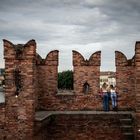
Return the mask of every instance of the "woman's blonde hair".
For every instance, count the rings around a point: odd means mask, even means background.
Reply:
[[[110,85],[110,88],[113,90],[116,88],[112,85]]]
[[[103,83],[102,88],[107,88],[109,86],[105,83]]]

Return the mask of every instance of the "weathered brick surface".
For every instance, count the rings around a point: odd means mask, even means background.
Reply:
[[[25,139],[29,139],[33,134],[34,117],[35,107],[34,103],[35,93],[34,86],[35,88],[35,79],[34,75],[36,50],[36,44],[34,40],[32,40],[28,42],[24,45],[15,45],[10,42],[6,40],[4,40],[4,48],[5,68],[5,85],[6,83],[5,92],[6,103],[5,110],[5,125],[6,139],[11,140],[16,140],[20,139],[24,140]],[[16,99],[16,88],[15,81],[17,77],[15,77],[14,73],[15,69],[21,70],[20,71],[20,80],[21,90],[19,91],[19,95]],[[18,51],[14,50],[19,48],[20,46],[21,48],[21,53],[17,54],[15,53]]]
[[[123,108],[124,109],[129,109],[136,110],[135,118],[135,122],[136,126],[135,129],[135,133],[136,139],[140,140],[140,135],[139,131],[140,127],[140,90],[140,53],[140,42],[136,42],[135,49],[135,54],[133,58],[129,60],[127,60],[126,56],[120,52],[116,52],[116,78],[117,88],[119,95],[119,106]]]
[[[46,139],[53,140],[53,139],[58,140],[86,140],[84,139],[91,140],[127,140],[127,139],[123,134],[121,129],[119,125],[117,125],[121,122],[119,121],[121,118],[125,118],[127,116],[121,115],[97,114],[93,115],[90,114],[86,115],[82,114],[76,115],[61,115],[51,116],[51,118],[47,125],[42,128],[36,136],[37,139],[40,140]]]
[[[92,55],[88,61],[83,58],[78,52],[74,51],[73,50],[73,55],[74,75],[74,95],[66,95],[60,96],[62,95],[57,95],[57,78],[58,72],[57,68],[58,64],[58,51],[51,51],[47,56],[45,60],[41,59],[41,57],[37,56],[37,64],[39,84],[40,96],[39,101],[39,105],[41,109],[50,110],[86,110],[84,109],[93,110],[101,110],[102,108],[102,103],[101,99],[98,95],[99,87],[99,83],[100,63],[100,52],[97,52]],[[89,91],[86,95],[83,91],[83,87],[85,82],[89,83],[90,89],[89,87]]]
[[[50,110],[101,110],[103,109],[102,104],[102,99],[98,96],[99,86],[100,64],[100,52],[93,53],[90,58],[89,60],[85,60],[81,54],[75,51],[73,51],[74,79],[74,94],[72,95],[58,95],[57,92],[57,75],[58,57],[58,53],[57,51],[53,51],[48,54],[48,55],[45,60],[41,59],[41,57],[38,57],[37,62],[38,75],[39,83],[39,106],[41,109]],[[134,58],[130,60],[126,60],[128,59],[120,52],[116,52],[116,78],[117,82],[118,100],[118,106],[119,110],[135,110],[135,79],[134,75],[135,71]],[[87,82],[89,85],[89,91],[88,93],[84,93],[84,84]]]
[[[40,57],[37,58],[37,68],[38,84],[38,95],[39,93],[38,98],[39,98],[38,105],[39,109],[41,107],[45,109],[47,109],[47,105],[49,101],[48,101],[50,97],[51,99],[55,98],[55,96],[57,92],[57,84],[58,68],[58,51],[56,50],[51,52],[45,57],[47,58],[43,59]],[[47,100],[45,100],[46,98]]]
[[[0,103],[0,140],[3,140],[5,136],[5,104],[4,103]]]
[[[136,139],[140,140],[138,139],[140,139],[140,131],[139,133],[140,127],[140,42],[136,42],[135,51],[135,97],[136,105],[135,103],[136,115],[136,129],[135,131],[136,135]]]
[[[131,58],[133,59],[127,60],[127,59],[125,55],[122,53],[117,51],[115,52],[116,54],[116,78],[118,97],[118,108],[122,110],[135,110],[135,62],[134,64],[135,57]]]
[[[98,96],[99,86],[100,62],[100,52],[96,52],[92,54],[89,60],[85,60],[81,54],[73,50],[74,81],[74,95],[61,95],[57,94],[57,86],[58,64],[58,51],[56,50],[49,53],[45,59],[42,59],[36,52],[36,44],[34,40],[30,41],[24,45],[15,45],[8,41],[4,39],[4,48],[5,70],[5,84],[6,82],[5,91],[5,96],[6,100],[5,107],[0,108],[0,127],[2,124],[2,129],[0,129],[1,139],[5,136],[7,140],[15,140],[26,139],[33,140],[34,119],[35,109],[56,110],[102,110],[102,99]],[[118,119],[114,120],[112,116],[107,116],[107,115],[100,117],[100,116],[93,118],[89,115],[82,117],[78,117],[76,116],[71,118],[66,116],[58,116],[51,124],[47,125],[47,129],[43,130],[44,137],[47,137],[47,139],[53,139],[52,134],[55,134],[55,139],[72,139],[76,138],[81,140],[84,139],[93,139],[94,136],[97,139],[112,139],[116,136],[116,140],[123,139],[122,133],[118,127]],[[136,42],[135,56],[131,60],[127,60],[124,54],[120,52],[116,52],[116,74],[118,97],[118,106],[120,110],[136,110],[136,114],[135,118],[136,124],[136,133],[137,139],[140,139],[138,129],[140,129],[140,94],[139,96],[140,90],[140,43]],[[18,98],[15,97],[16,87],[15,83],[16,79],[14,75],[15,69],[19,69],[21,77],[21,89]],[[89,85],[88,92],[84,91],[84,85]],[[18,46],[22,48],[21,50],[18,50]],[[59,129],[65,130],[67,131],[59,131]],[[65,123],[68,121],[70,123]],[[83,123],[81,126],[81,121]]]
[[[49,95],[48,97],[44,98],[40,101],[42,105],[45,104],[44,106],[41,106],[41,109],[48,110],[102,110],[102,99],[97,95],[85,95],[85,96],[83,95],[79,96],[81,95],[75,96],[77,95],[57,95],[53,96]]]
[[[94,94],[96,95],[98,93],[99,89],[99,67],[97,68],[94,66],[76,66],[78,67],[74,67],[74,90],[76,95],[83,95],[83,97],[85,93],[84,92],[84,84],[87,82],[89,85],[89,92],[86,94],[90,94],[94,95]]]

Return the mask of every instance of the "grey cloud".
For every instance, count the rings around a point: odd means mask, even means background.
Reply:
[[[40,0],[42,1],[38,0],[26,0],[22,1],[16,0],[5,0],[0,2],[1,4],[0,6],[1,10],[7,11],[8,9],[8,11],[13,10],[13,11],[20,10],[27,10],[28,12],[31,11],[40,11],[47,8],[57,8],[70,7],[70,6],[74,7],[78,5],[79,5],[79,2],[80,4],[82,0],[75,0],[77,1],[73,0]]]
[[[31,39],[35,39],[38,45],[38,53],[40,53],[44,58],[50,50],[56,49],[60,50],[60,56],[62,69],[67,68],[72,66],[66,64],[69,64],[72,62],[71,57],[72,57],[71,50],[75,49],[83,54],[87,59],[95,50],[102,50],[102,61],[104,61],[102,64],[102,69],[110,68],[114,67],[114,63],[110,62],[109,59],[114,59],[114,51],[119,50],[123,51],[130,59],[134,52],[134,45],[136,40],[139,40],[140,36],[139,34],[140,30],[140,4],[139,0],[99,0],[33,0],[26,0],[22,1],[16,0],[5,0],[0,2],[0,39],[6,38],[10,40],[15,43],[24,43]],[[0,57],[2,60],[2,53]],[[2,47],[2,41],[1,44]]]

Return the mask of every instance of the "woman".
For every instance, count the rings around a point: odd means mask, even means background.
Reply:
[[[115,88],[113,85],[110,85],[110,91],[111,95],[112,107],[113,110],[117,111],[117,96]]]
[[[109,111],[109,101],[108,90],[107,92],[108,85],[105,83],[104,82],[102,86],[103,100],[103,107],[104,111]]]

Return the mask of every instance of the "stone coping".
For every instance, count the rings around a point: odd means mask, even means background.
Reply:
[[[68,96],[71,95],[75,95],[75,94],[74,90],[65,90],[59,89],[57,92],[56,96],[57,94],[57,96],[62,95]]]
[[[74,93],[57,93],[56,96],[57,96],[61,95],[59,96],[63,95],[65,96],[76,95]]]
[[[81,115],[79,114],[84,115],[94,115],[99,114],[97,115],[101,114],[106,115],[104,114],[108,115],[112,115],[110,114],[115,115],[119,115],[130,114],[132,115],[136,112],[132,111],[116,111],[118,112],[111,111],[107,112],[103,111],[37,111],[35,114],[35,121],[42,121],[49,117],[49,116],[54,115],[62,115],[60,114],[67,115]]]

